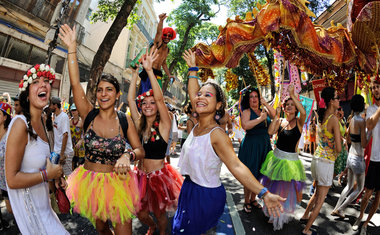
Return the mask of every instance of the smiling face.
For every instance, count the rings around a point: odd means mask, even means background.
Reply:
[[[249,105],[252,109],[256,109],[259,108],[259,96],[257,92],[256,91],[252,91],[249,95]]]
[[[371,90],[373,95],[375,99],[376,100],[380,100],[380,84],[376,82],[372,82],[371,86]]]
[[[155,100],[153,96],[147,96],[149,97],[145,97],[141,103],[141,107],[143,115],[147,116],[145,117],[150,117],[156,115],[158,110],[157,107]]]
[[[297,111],[294,101],[291,99],[289,99],[285,102],[284,107],[284,111],[286,115],[295,114]]]
[[[105,109],[114,108],[114,107],[116,100],[117,99],[118,99],[120,95],[121,94],[116,92],[116,89],[113,84],[110,83],[105,81],[100,81],[97,87],[97,90],[96,97],[100,108],[104,110]]]
[[[29,89],[29,96],[30,105],[35,107],[39,109],[43,109],[48,103],[50,98],[51,86],[48,78],[41,77],[33,80],[33,82],[29,85],[28,89]]]
[[[216,96],[216,92],[215,88],[211,85],[205,85],[200,89],[195,98],[195,105],[196,105],[195,109],[198,114],[211,113],[213,113],[220,108],[221,104],[221,102],[217,102]]]

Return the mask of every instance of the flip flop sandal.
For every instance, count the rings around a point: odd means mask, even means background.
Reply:
[[[252,211],[252,207],[250,203],[244,203],[244,204],[243,208],[246,213],[251,213]]]
[[[258,209],[262,209],[262,207],[257,200],[254,200],[250,202],[251,207],[253,208],[254,207]]]

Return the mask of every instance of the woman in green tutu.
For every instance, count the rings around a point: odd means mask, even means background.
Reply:
[[[269,222],[273,223],[273,229],[278,230],[282,229],[284,223],[288,222],[293,218],[291,216],[302,199],[302,191],[305,184],[306,177],[303,165],[298,156],[297,149],[306,117],[306,111],[298,99],[294,92],[294,88],[291,84],[288,88],[290,96],[283,104],[283,109],[287,118],[280,118],[281,107],[277,108],[275,117],[268,130],[269,135],[277,134],[277,139],[276,148],[268,153],[260,171],[263,176],[260,182],[271,191],[283,196],[287,198],[283,204],[284,212],[280,214],[280,217],[276,217],[270,216],[265,206],[263,207],[264,214],[270,218]],[[299,117],[297,117],[299,111]]]
[[[268,128],[271,121],[275,114],[274,108],[267,103],[264,99],[260,97],[260,91],[256,88],[250,88],[244,93],[241,105],[243,111],[241,116],[242,124],[242,128],[246,130],[246,134],[240,146],[238,157],[250,170],[255,177],[258,178],[260,173],[261,166],[264,161],[267,154],[271,149],[270,138],[268,132]],[[244,211],[248,213],[252,212],[252,206],[261,209],[261,205],[255,200],[256,195],[245,187],[244,188],[244,194],[245,200],[244,207]],[[264,105],[263,109],[261,109],[261,105]]]

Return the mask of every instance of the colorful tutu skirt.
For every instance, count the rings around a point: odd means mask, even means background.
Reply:
[[[302,162],[298,157],[298,153],[291,153],[280,150],[277,148],[274,150],[269,152],[262,166],[261,171],[262,176],[260,181],[271,193],[280,195],[282,197],[288,199],[283,203],[282,203],[284,210],[280,217],[275,217],[271,216],[269,220],[273,222],[274,230],[278,230],[282,229],[283,224],[289,222],[292,218],[291,216],[302,199],[302,191],[305,185],[306,176]],[[269,217],[269,215],[266,207],[264,205],[263,210],[265,215]]]
[[[135,173],[131,172],[128,173],[126,179],[119,178],[119,175],[113,172],[109,173],[103,173],[87,170],[83,166],[79,166],[67,179],[68,186],[66,193],[71,203],[73,211],[89,219],[94,226],[97,219],[104,221],[110,220],[114,225],[117,223],[122,224],[131,220],[140,206],[139,202],[140,200],[137,179]]]
[[[179,194],[183,183],[183,179],[182,175],[169,164],[165,163],[164,167],[161,169],[153,172],[147,173],[137,168],[134,169],[137,171],[138,183],[141,199],[141,210],[148,210],[156,215],[159,215],[164,212],[169,211],[175,211],[177,207]]]
[[[197,235],[204,234],[209,230],[217,225],[220,217],[223,214],[226,201],[226,192],[223,185],[215,188],[209,188],[201,186],[193,182],[190,178],[190,176],[186,176],[186,177],[181,190],[177,210],[173,218],[172,225],[172,235]]]

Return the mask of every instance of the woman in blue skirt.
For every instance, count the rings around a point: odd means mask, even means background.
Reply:
[[[235,153],[231,142],[227,134],[218,125],[219,118],[223,117],[226,103],[224,94],[219,85],[211,82],[207,82],[200,87],[197,80],[197,71],[195,53],[189,50],[184,53],[184,58],[189,67],[189,75],[188,90],[190,99],[193,107],[198,115],[198,123],[193,129],[187,138],[183,146],[179,163],[181,174],[187,176],[181,189],[177,210],[173,219],[172,234],[190,234],[192,235],[203,234],[216,225],[223,212],[226,198],[226,192],[220,180],[220,171],[223,162],[228,168],[237,179],[250,190],[258,195],[263,199],[271,214],[279,215],[283,210],[281,204],[285,199],[271,193],[259,183],[246,166],[240,162]]]

